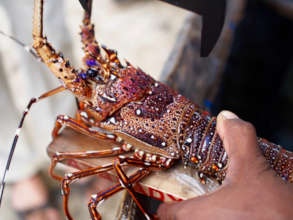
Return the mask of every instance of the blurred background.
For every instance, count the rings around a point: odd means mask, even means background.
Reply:
[[[215,49],[208,58],[199,58],[201,18],[186,11],[154,0],[94,0],[93,17],[97,40],[101,43],[118,51],[121,59],[125,58],[134,65],[171,86],[195,102],[205,107],[216,115],[221,109],[229,109],[256,126],[257,134],[292,150],[293,142],[293,66],[292,62],[293,16],[292,2],[284,0],[265,0],[261,1],[229,0],[226,22],[222,35]],[[7,38],[0,35],[0,101],[1,105],[0,126],[0,172],[3,172],[15,131],[22,113],[30,99],[58,86],[58,82],[43,64],[39,62],[22,48]],[[15,183],[32,176],[41,171],[41,177],[50,191],[50,204],[61,207],[59,187],[58,183],[49,179],[46,174],[49,162],[45,149],[51,140],[51,132],[57,114],[67,114],[74,116],[75,106],[73,97],[67,92],[49,98],[33,106],[22,130],[8,177],[9,183]],[[83,13],[78,1],[67,1],[51,0],[45,2],[44,31],[52,45],[70,59],[74,66],[80,66],[82,56],[79,29]],[[32,45],[32,23],[33,5],[32,1],[0,0],[0,29],[28,45]],[[75,187],[72,202],[78,219],[88,219],[87,200],[84,195],[89,185],[85,184]],[[1,218],[14,220],[18,217],[11,203],[13,188],[9,187],[5,193],[0,212]],[[107,205],[111,211],[119,199]],[[107,219],[113,219],[112,215]]]

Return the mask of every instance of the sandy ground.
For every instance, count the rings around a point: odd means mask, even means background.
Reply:
[[[169,55],[183,22],[188,12],[162,3],[158,1],[136,0],[138,1],[126,0],[99,0],[94,3],[93,15],[96,26],[96,35],[98,40],[109,47],[114,48],[118,50],[121,58],[126,58],[133,64],[140,67],[147,72],[158,78]],[[11,76],[8,80],[9,86],[2,81],[1,90],[13,90],[9,96],[2,92],[0,96],[1,111],[0,118],[1,123],[6,125],[7,135],[2,135],[1,146],[2,149],[8,149],[1,155],[4,159],[7,156],[9,147],[12,140],[19,116],[19,112],[23,111],[26,101],[21,100],[19,94],[24,94],[27,88],[22,86],[22,80]],[[71,47],[72,54],[65,54],[65,56],[70,58],[76,66],[80,65],[81,51],[81,46],[78,33],[82,14],[81,8],[77,1],[64,1],[64,18],[69,35],[73,38],[69,40],[70,44],[56,49],[68,51],[66,47]],[[9,33],[11,33],[13,29],[17,28],[22,34],[15,36],[27,43],[30,42],[31,30],[23,29],[22,20],[18,20],[18,25],[11,27],[8,21],[7,14],[12,12],[8,10],[6,12],[0,3],[0,29]],[[13,54],[13,48],[18,47],[0,36],[1,53],[5,55],[0,64],[10,69],[9,73],[22,69],[13,61],[18,55]],[[71,201],[73,209],[79,215],[79,219],[88,219],[87,206],[87,202],[84,196],[84,192],[77,187],[75,196]],[[37,136],[32,129],[27,128],[22,131],[32,139],[38,139],[41,150],[44,152],[50,138],[49,129]],[[10,207],[9,202],[10,190],[8,186],[0,211],[1,219],[7,219],[14,220],[16,217]],[[52,44],[58,46],[58,38],[63,37],[62,33],[57,22],[55,32],[46,30],[46,22],[51,22],[45,19],[45,31],[50,41],[52,35],[56,35],[57,39],[53,36]],[[32,118],[27,120],[31,127],[38,127],[35,125],[41,122],[33,116],[40,114],[40,117],[45,114],[41,109],[47,109],[46,105],[45,107],[40,107],[32,113]],[[109,202],[104,212],[113,212],[114,207],[118,200],[113,199],[113,203]],[[51,127],[53,123],[54,119],[48,117],[48,120],[42,121],[41,127]],[[55,182],[49,183],[54,193],[59,194],[58,187]],[[34,7],[27,2],[22,6],[30,11]],[[12,1],[4,0],[3,5],[8,4],[8,9],[10,9],[9,3],[16,4],[16,1]],[[58,113],[58,107],[54,106],[53,112],[54,118]],[[4,163],[2,159],[0,162],[0,172],[4,167]],[[39,86],[40,91],[44,90],[38,82],[34,82],[35,86]],[[7,105],[7,101],[13,99],[14,105]],[[2,76],[8,73],[7,72],[1,72]],[[15,85],[11,87],[11,79]],[[52,13],[46,17],[55,16]],[[21,56],[31,56],[25,53]],[[62,203],[59,198],[58,204]],[[10,172],[14,172],[12,167]],[[50,4],[48,0],[46,4]],[[17,16],[16,12],[13,16]]]

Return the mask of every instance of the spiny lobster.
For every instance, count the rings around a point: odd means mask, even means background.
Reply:
[[[99,45],[95,39],[94,26],[91,22],[91,10],[85,12],[81,29],[81,37],[85,54],[83,59],[84,68],[74,69],[61,53],[56,53],[54,49],[43,35],[43,0],[34,0],[35,5],[33,21],[33,47],[37,55],[60,81],[62,85],[42,95],[38,98],[32,98],[24,112],[16,133],[6,170],[9,166],[23,122],[32,105],[40,100],[66,90],[71,91],[78,100],[79,104],[77,119],[64,115],[58,115],[52,137],[56,137],[63,126],[67,126],[77,131],[95,138],[120,143],[120,147],[114,147],[108,150],[100,150],[81,152],[60,152],[53,155],[50,170],[51,176],[62,182],[62,190],[64,202],[64,210],[68,219],[72,219],[68,209],[68,201],[70,189],[69,184],[74,180],[104,172],[114,170],[119,180],[117,184],[99,193],[92,195],[88,205],[91,218],[95,220],[102,218],[96,208],[98,203],[119,191],[126,189],[131,195],[147,219],[152,218],[139,203],[135,197],[132,185],[138,182],[154,170],[161,170],[169,168],[178,160],[183,160],[186,166],[190,166],[199,171],[199,176],[203,183],[206,176],[214,178],[220,182],[225,178],[228,158],[221,140],[215,131],[216,125],[216,120],[198,106],[160,82],[156,81],[140,69],[134,67],[127,61],[125,66],[120,62],[115,51]],[[265,157],[278,175],[288,182],[293,182],[293,154],[262,138],[258,138],[259,145]],[[108,156],[117,156],[113,163],[68,174],[62,177],[55,174],[54,169],[57,163],[64,159],[73,158],[98,158]],[[128,177],[122,168],[127,166],[140,167],[134,174]],[[90,10],[93,2],[88,1]],[[124,153],[131,153],[131,156],[125,156]],[[2,184],[4,189],[4,175]]]

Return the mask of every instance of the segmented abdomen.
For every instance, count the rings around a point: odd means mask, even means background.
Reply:
[[[223,146],[223,144],[219,136],[216,132],[216,118],[212,117],[208,114],[200,112],[195,112],[186,126],[185,133],[185,137],[181,147],[183,152],[183,159],[185,164],[196,168],[199,172],[211,177],[215,178],[221,182],[225,178],[227,167],[228,158]],[[280,176],[285,180],[293,183],[293,153],[285,150],[281,146],[271,143],[265,139],[258,138],[258,142],[261,150],[270,165],[277,173]]]

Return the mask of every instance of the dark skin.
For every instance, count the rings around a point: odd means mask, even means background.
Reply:
[[[240,119],[234,114],[227,111],[222,111],[217,118],[217,131],[223,141],[225,149],[229,157],[229,160],[227,176],[222,185],[218,190],[212,193],[181,202],[173,203],[166,203],[160,206],[157,214],[161,220],[184,220],[188,219],[211,220],[245,220],[286,220],[293,219],[293,184],[285,183],[270,167],[257,146],[255,129],[251,124]]]

